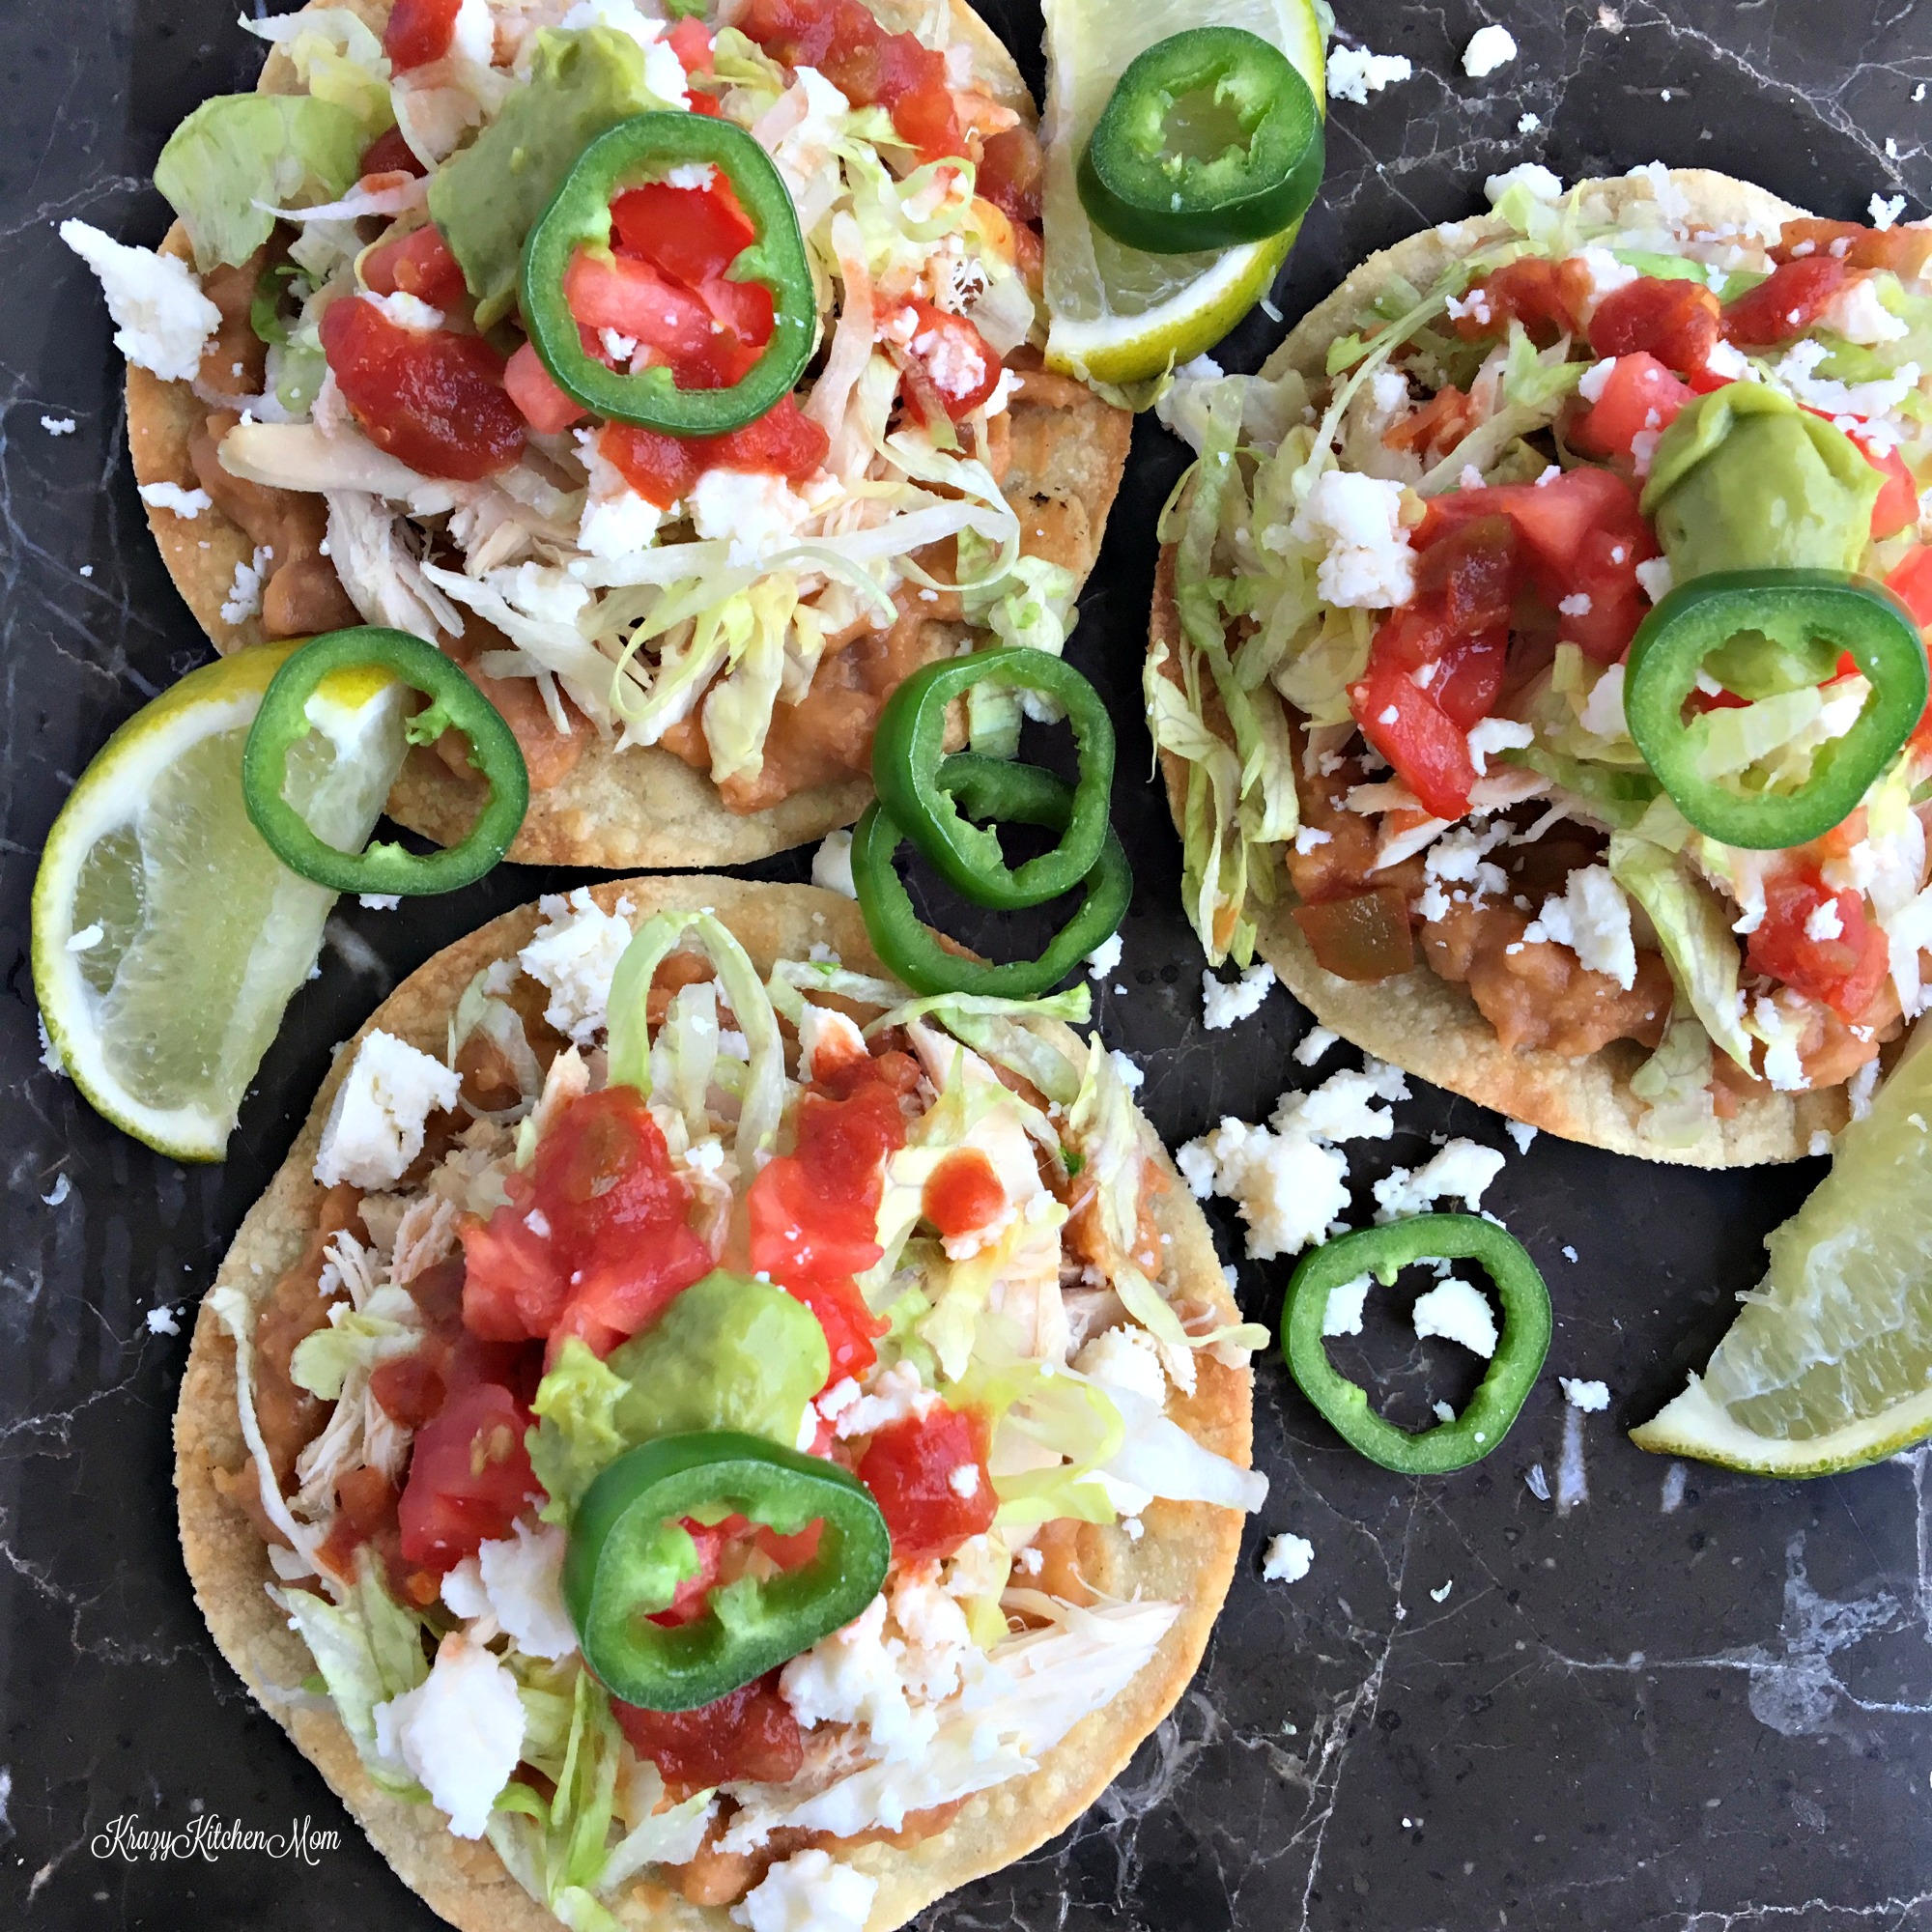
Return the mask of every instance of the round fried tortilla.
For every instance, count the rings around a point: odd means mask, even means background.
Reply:
[[[1643,1103],[1629,1092],[1629,1078],[1649,1056],[1636,1042],[1621,1041],[1584,1059],[1505,1048],[1464,987],[1442,980],[1426,967],[1376,984],[1346,981],[1321,970],[1290,911],[1291,892],[1272,904],[1249,908],[1257,926],[1257,952],[1321,1025],[1404,1070],[1540,1129],[1618,1152],[1664,1162],[1721,1169],[1804,1158],[1817,1131],[1836,1132],[1850,1115],[1843,1087],[1798,1094],[1769,1094],[1745,1100],[1733,1120],[1713,1120],[1695,1143],[1665,1147],[1645,1136]],[[1370,258],[1298,323],[1262,371],[1270,379],[1295,369],[1312,384],[1324,380],[1328,347],[1357,325],[1367,306],[1398,280],[1427,290],[1454,261],[1509,235],[1508,225],[1492,214],[1423,231]],[[1671,170],[1670,180],[1690,199],[1692,219],[1714,229],[1727,224],[1773,231],[1804,212],[1749,184],[1708,170]],[[1177,659],[1181,632],[1173,591],[1174,549],[1163,549],[1151,620],[1151,639]],[[1614,178],[1581,185],[1607,214],[1653,190],[1648,179]],[[1184,762],[1164,751],[1161,757],[1171,812],[1180,826],[1187,785]]]
[[[397,1872],[451,1923],[472,1932],[554,1932],[557,1921],[515,1882],[487,1842],[456,1839],[440,1811],[389,1798],[371,1781],[333,1709],[296,1691],[314,1665],[264,1590],[273,1580],[263,1541],[244,1514],[214,1488],[213,1470],[241,1468],[247,1459],[237,1419],[233,1343],[207,1305],[198,1317],[175,1423],[176,1483],[183,1548],[196,1598],[220,1649],[255,1696],[320,1770]],[[1113,1703],[1080,1722],[1032,1774],[971,1798],[946,1831],[905,1849],[875,1842],[838,1854],[880,1882],[869,1932],[896,1927],[942,1894],[1021,1857],[1062,1830],[1096,1798],[1177,1699],[1196,1668],[1234,1573],[1243,1519],[1213,1506],[1154,1501],[1138,1543],[1117,1527],[1082,1531],[1082,1566],[1096,1590],[1179,1603],[1182,1611],[1150,1662]],[[520,951],[539,924],[534,905],[508,913],[434,957],[392,993],[337,1059],[285,1164],[244,1220],[217,1276],[260,1305],[310,1238],[324,1192],[311,1177],[324,1121],[356,1042],[379,1027],[433,1054],[445,1050],[449,1016],[474,973]],[[765,976],[777,957],[804,958],[821,941],[856,970],[881,971],[853,902],[818,889],[690,875],[608,881],[592,890],[607,910],[629,897],[638,923],[666,908],[709,907],[726,923]],[[1145,1122],[1143,1142],[1167,1184],[1151,1197],[1180,1298],[1237,1320],[1205,1220]],[[1200,1354],[1197,1394],[1175,1400],[1169,1411],[1209,1448],[1245,1465],[1251,1458],[1251,1374]],[[733,1932],[725,1909],[694,1907],[660,1885],[640,1884],[608,1901],[626,1927]]]
[[[806,788],[768,810],[744,815],[727,810],[710,778],[659,746],[618,752],[594,736],[579,763],[557,785],[532,794],[526,818],[507,856],[518,862],[623,867],[690,867],[749,863],[815,839],[856,820],[873,794],[865,779]],[[1127,456],[1132,418],[1065,378],[1032,372],[1009,404],[1012,460],[1002,489],[1020,519],[1023,551],[1062,564],[1083,584],[1094,566]],[[250,563],[253,549],[242,528],[213,507],[189,520],[149,505],[147,519],[174,582],[217,650],[225,654],[265,638],[258,616],[235,624],[221,617],[239,565]],[[169,383],[130,364],[126,383],[129,445],[137,482],[197,487],[188,443],[209,411],[186,383]],[[412,753],[387,804],[391,818],[446,845],[463,837],[482,805],[484,787],[460,780],[426,747]],[[1013,58],[988,25],[961,0],[950,0],[950,34],[974,50],[974,80],[991,97],[1036,125],[1038,114]],[[895,31],[914,27],[932,11],[918,0],[871,0],[874,12]],[[275,47],[258,83],[267,92],[298,92],[294,64]],[[947,657],[970,633],[963,623],[932,622],[926,656]],[[355,12],[380,35],[391,0],[348,0]],[[164,252],[190,259],[184,228],[176,221],[162,244]]]

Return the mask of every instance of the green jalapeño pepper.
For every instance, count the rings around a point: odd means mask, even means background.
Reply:
[[[1115,761],[1115,739],[1110,718],[1095,689],[1077,670],[1048,653],[1024,646],[979,651],[925,667],[905,680],[891,696],[875,731],[872,758],[875,790],[894,820],[953,889],[976,903],[997,910],[1017,910],[1039,904],[1072,889],[1093,872],[1107,838],[1109,803]],[[994,780],[978,764],[968,767],[942,755],[948,703],[981,682],[1041,693],[1058,700],[1067,712],[1078,749],[1079,774],[1059,844],[1014,869],[1006,865],[995,830],[966,822],[943,773],[976,772],[976,792],[993,818],[1007,815],[996,801]]]
[[[1117,835],[1104,823],[1099,857],[1084,879],[1085,896],[1072,918],[1037,960],[987,965],[946,950],[921,921],[893,862],[905,834],[882,800],[873,802],[856,827],[850,857],[859,904],[873,947],[886,966],[916,992],[928,995],[952,992],[1027,999],[1045,993],[1119,928],[1132,895],[1132,871]],[[947,757],[935,776],[937,782],[967,813],[1065,831],[1073,816],[1077,793],[1046,770],[967,753]]]
[[[571,1524],[561,1588],[589,1667],[615,1698],[645,1709],[674,1713],[708,1704],[766,1673],[854,1619],[877,1594],[891,1561],[891,1537],[877,1503],[861,1481],[836,1464],[735,1432],[702,1432],[663,1437],[624,1453],[601,1471],[584,1494]],[[701,1571],[696,1544],[683,1522],[716,1525],[734,1514],[789,1538],[819,1522],[817,1551],[803,1565],[761,1579],[751,1571],[710,1589],[704,1613],[669,1627],[653,1621]]]
[[[791,391],[812,353],[817,315],[814,284],[793,203],[773,160],[752,135],[729,121],[701,114],[665,111],[641,114],[621,123],[592,142],[562,183],[526,242],[522,270],[522,308],[530,340],[554,380],[572,398],[599,416],[679,437],[710,438],[737,430],[764,415]],[[727,269],[727,279],[759,284],[771,294],[775,321],[771,339],[743,381],[724,388],[682,388],[668,366],[632,373],[614,370],[586,353],[565,292],[566,277],[579,249],[609,249],[612,200],[625,189],[664,178],[671,169],[708,163],[724,175],[756,238]]]
[[[1404,1474],[1440,1474],[1465,1466],[1493,1451],[1514,1423],[1546,1360],[1552,1328],[1551,1303],[1543,1278],[1526,1252],[1505,1230],[1476,1215],[1425,1214],[1343,1236],[1307,1255],[1292,1277],[1282,1346],[1293,1378],[1350,1445],[1385,1468]],[[1328,1359],[1322,1332],[1330,1292],[1367,1273],[1391,1286],[1402,1268],[1420,1260],[1478,1261],[1492,1280],[1502,1304],[1503,1328],[1492,1364],[1468,1406],[1458,1418],[1412,1435],[1376,1414],[1363,1389],[1338,1373]]]
[[[1843,822],[1915,729],[1926,706],[1927,660],[1918,629],[1901,604],[1877,582],[1834,571],[1785,569],[1715,573],[1682,584],[1646,615],[1630,648],[1623,699],[1630,732],[1652,771],[1690,824],[1721,843],[1750,849],[1780,849],[1806,843]],[[1781,675],[1747,684],[1750,696],[1776,703],[1835,676],[1842,653],[1847,654],[1872,688],[1852,728],[1811,750],[1809,774],[1796,789],[1779,790],[1763,781],[1750,787],[1749,738],[1735,709],[1711,710],[1687,721],[1683,712],[1707,661],[1781,668]]]
[[[1080,199],[1091,219],[1115,240],[1141,251],[1172,254],[1229,247],[1283,233],[1301,217],[1319,189],[1325,160],[1321,113],[1309,86],[1281,51],[1250,32],[1230,26],[1206,26],[1183,31],[1144,51],[1122,72],[1081,157],[1077,178]]]
[[[458,665],[424,640],[392,628],[357,627],[319,636],[286,659],[269,685],[242,752],[242,794],[249,817],[278,858],[298,875],[340,892],[416,895],[446,892],[475,881],[501,860],[522,824],[528,803],[528,772],[510,726]],[[380,840],[359,854],[344,852],[319,838],[284,796],[290,753],[312,729],[306,706],[330,675],[359,669],[382,671],[429,697],[432,703],[407,725],[410,742],[427,745],[452,726],[469,741],[471,762],[489,783],[489,798],[468,835],[452,848],[422,856]]]

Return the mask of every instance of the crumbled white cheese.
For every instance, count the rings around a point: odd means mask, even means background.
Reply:
[[[602,454],[595,433],[578,430],[574,436],[588,476],[588,488],[580,521],[577,545],[587,554],[609,561],[618,560],[652,547],[666,513],[633,488],[620,470]]]
[[[1526,1152],[1539,1132],[1535,1126],[1516,1120],[1504,1120],[1505,1131],[1514,1142],[1520,1152]]]
[[[942,397],[957,403],[983,385],[988,372],[984,356],[962,330],[933,326],[914,334],[910,342],[911,351],[923,360],[927,375]]]
[[[1138,1091],[1146,1082],[1146,1073],[1121,1049],[1110,1049],[1110,1059],[1121,1081],[1130,1094]]]
[[[1823,942],[1840,938],[1843,933],[1843,923],[1836,899],[1822,899],[1804,920],[1804,930],[1806,938],[1815,942]]]
[[[360,297],[395,326],[420,332],[434,332],[441,329],[445,320],[444,314],[412,295],[400,290],[384,296],[364,290]]]
[[[1122,934],[1117,930],[1087,955],[1085,961],[1091,978],[1097,980],[1105,980],[1119,967],[1122,958],[1123,944]]]
[[[1548,941],[1570,947],[1585,968],[1605,974],[1626,991],[1634,985],[1636,964],[1629,903],[1606,866],[1596,865],[1572,871],[1563,895],[1548,897],[1539,915],[1523,932],[1524,942]]]
[[[575,1628],[561,1599],[560,1577],[567,1541],[559,1525],[532,1526],[519,1519],[509,1538],[486,1540],[443,1577],[442,1602],[461,1618],[492,1617],[525,1655],[549,1661],[567,1657],[578,1648]]]
[[[611,980],[618,962],[633,937],[631,923],[622,914],[606,913],[594,902],[588,888],[579,887],[567,896],[546,895],[539,901],[544,923],[517,956],[522,970],[552,994],[544,1018],[579,1045],[586,1045],[605,1027]]]
[[[402,1761],[423,1785],[433,1804],[447,1814],[452,1833],[471,1840],[483,1835],[495,1801],[514,1772],[521,1755],[526,1719],[515,1677],[489,1650],[470,1643],[459,1633],[445,1636],[427,1679],[415,1689],[373,1708],[377,1747],[384,1757]]]
[[[1138,1326],[1126,1325],[1104,1329],[1085,1344],[1073,1359],[1073,1367],[1094,1381],[1137,1394],[1158,1408],[1166,1402],[1167,1382],[1157,1347],[1151,1336]]]
[[[818,1397],[817,1406],[840,1439],[873,1434],[893,1423],[928,1412],[938,1398],[924,1388],[915,1368],[903,1360],[878,1373],[865,1391],[850,1377],[842,1379]]]
[[[1870,345],[1901,339],[1910,332],[1907,323],[1885,308],[1872,276],[1861,275],[1843,285],[1818,318],[1818,325],[1835,332],[1854,344]]]
[[[191,382],[196,375],[206,344],[221,324],[220,309],[203,293],[186,263],[146,248],[125,245],[87,222],[70,218],[59,225],[59,238],[87,263],[99,280],[116,328],[115,343],[128,361],[147,369],[167,381]]]
[[[1619,358],[1613,356],[1599,360],[1590,367],[1578,382],[1577,392],[1582,399],[1594,405],[1599,401]]]
[[[1339,1035],[1325,1027],[1317,1024],[1293,1048],[1292,1058],[1302,1066],[1313,1067],[1339,1039]]]
[[[1529,134],[1540,130],[1543,125],[1541,118],[1536,112],[1526,110],[1518,118],[1517,130],[1522,134]]]
[[[1450,1275],[1416,1299],[1412,1309],[1412,1323],[1417,1337],[1435,1336],[1454,1341],[1486,1359],[1493,1356],[1499,1334],[1489,1300],[1470,1282]]]
[[[1663,555],[1637,563],[1634,568],[1634,576],[1651,604],[1661,603],[1673,587],[1674,579],[1669,559]]]
[[[1868,208],[1872,226],[1882,232],[1889,230],[1898,220],[1905,209],[1905,198],[1902,194],[1888,198],[1875,191],[1870,198]]]
[[[1760,996],[1752,1005],[1750,1030],[1766,1043],[1761,1072],[1776,1092],[1802,1091],[1806,1084],[1799,1049],[1805,1030],[1803,1020],[1785,1013],[1771,995]]]
[[[1534,198],[1548,202],[1555,202],[1561,199],[1564,191],[1561,179],[1541,163],[1525,162],[1504,172],[1485,179],[1485,196],[1492,208],[1513,188],[1521,186]]]
[[[1347,1160],[1340,1152],[1299,1137],[1281,1137],[1228,1116],[1213,1132],[1179,1149],[1176,1162],[1198,1199],[1214,1193],[1235,1201],[1247,1229],[1247,1254],[1254,1259],[1273,1259],[1325,1239],[1327,1228],[1348,1209]]]
[[[853,899],[858,896],[853,877],[851,857],[853,835],[849,830],[835,830],[826,836],[814,852],[810,875],[812,884]]]
[[[1237,980],[1231,982],[1220,980],[1210,970],[1203,973],[1204,1026],[1208,1031],[1226,1030],[1256,1012],[1277,981],[1273,969],[1265,962],[1258,962],[1241,973]]]
[[[1398,1167],[1373,1186],[1378,1223],[1386,1223],[1428,1210],[1439,1199],[1460,1198],[1473,1210],[1480,1207],[1481,1197],[1506,1162],[1502,1153],[1463,1137],[1449,1140],[1422,1168],[1413,1172]]]
[[[487,0],[461,0],[452,24],[450,54],[485,69],[492,65],[494,57],[495,26]]]
[[[313,1170],[315,1179],[326,1186],[346,1182],[371,1190],[398,1180],[422,1151],[428,1115],[456,1107],[461,1088],[457,1074],[438,1060],[380,1029],[364,1038],[337,1091],[326,1122]]]
[[[268,546],[255,547],[250,560],[238,562],[227,593],[221,605],[219,613],[223,622],[231,625],[243,623],[261,612],[264,584],[273,566],[273,553]]]
[[[1366,105],[1370,96],[1395,83],[1410,78],[1414,70],[1407,56],[1377,54],[1366,49],[1338,45],[1330,48],[1326,58],[1326,80],[1328,97]]]
[[[1413,591],[1413,554],[1399,518],[1403,486],[1397,481],[1331,469],[1319,477],[1290,526],[1291,538],[1326,548],[1317,571],[1317,588],[1322,600],[1337,608],[1391,609],[1406,602]]]
[[[77,429],[77,421],[71,417],[57,417],[43,413],[39,417],[40,425],[45,433],[52,437],[58,437],[74,434]]]
[[[1283,1094],[1270,1119],[1276,1133],[1333,1143],[1360,1139],[1388,1139],[1393,1133],[1393,1114],[1372,1102],[1393,1102],[1409,1097],[1405,1073],[1389,1064],[1369,1057],[1361,1070],[1342,1069],[1311,1092]]]
[[[149,1332],[154,1335],[179,1336],[181,1330],[176,1312],[172,1306],[159,1305],[147,1311],[145,1321]]]
[[[192,520],[212,505],[212,499],[207,492],[199,488],[185,489],[174,483],[164,481],[139,486],[137,493],[143,502],[151,507],[164,509],[185,520]]]
[[[703,471],[693,488],[687,502],[697,537],[729,542],[729,561],[733,569],[760,565],[793,545],[798,530],[812,514],[810,506],[782,476],[719,468]]]
[[[1582,266],[1589,279],[1589,288],[1584,299],[1585,320],[1608,295],[1637,279],[1637,271],[1620,261],[1605,247],[1586,246],[1570,259]],[[1592,402],[1598,401],[1598,394],[1589,393],[1588,384],[1605,365],[1599,362],[1588,372],[1578,389]],[[1600,394],[1605,378],[1597,378],[1597,389]]]
[[[1870,1114],[1873,1094],[1880,1075],[1880,1063],[1875,1059],[1861,1065],[1847,1081],[1847,1093],[1852,1120],[1857,1121],[1866,1118]]]
[[[1503,750],[1527,748],[1535,742],[1535,731],[1529,724],[1503,717],[1491,717],[1480,720],[1466,734],[1471,762],[1479,777],[1487,775],[1487,761],[1490,756]]]
[[[1373,1285],[1373,1277],[1366,1272],[1331,1288],[1324,1305],[1321,1333],[1324,1336],[1358,1335],[1363,1332],[1366,1298]]]
[[[1609,1392],[1605,1383],[1600,1379],[1584,1379],[1566,1377],[1558,1377],[1566,1402],[1571,1407],[1583,1412],[1598,1412],[1607,1408],[1609,1402]]]
[[[1478,29],[1466,46],[1462,63],[1464,72],[1473,79],[1485,77],[1516,58],[1519,46],[1507,28],[1491,22]]]
[[[1312,1568],[1314,1548],[1311,1541],[1290,1532],[1272,1537],[1264,1548],[1262,1575],[1264,1581],[1295,1582],[1306,1577]]]
[[[812,1847],[770,1866],[761,1882],[729,1913],[733,1920],[753,1932],[864,1932],[879,1882],[834,1859],[823,1850]]]

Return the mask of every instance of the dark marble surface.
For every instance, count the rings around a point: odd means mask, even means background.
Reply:
[[[1795,1205],[1819,1166],[1700,1179],[1543,1140],[1510,1164],[1489,1198],[1548,1269],[1558,1308],[1549,1378],[1498,1455],[1452,1479],[1404,1484],[1343,1451],[1271,1360],[1258,1366],[1257,1459],[1274,1480],[1202,1675],[1123,1776],[1070,1834],[931,1913],[933,1927],[1671,1927],[1932,1926],[1932,1572],[1928,1572],[1927,1450],[1848,1478],[1798,1487],[1672,1469],[1623,1439],[1706,1351],[1758,1268],[1757,1237]],[[320,979],[298,997],[223,1167],[185,1172],[113,1133],[38,1063],[25,948],[33,863],[70,779],[122,718],[207,651],[148,544],[126,458],[118,362],[93,281],[52,234],[73,213],[130,240],[156,240],[165,213],[145,180],[164,134],[202,94],[250,84],[259,57],[223,0],[9,0],[0,22],[0,955],[3,959],[0,1320],[0,1919],[26,1926],[427,1927],[432,1921],[216,1656],[190,1600],[174,1535],[168,1432],[186,1339],[149,1331],[146,1310],[192,1305],[240,1217],[280,1157],[335,1042],[403,973],[481,919],[555,882],[510,867],[453,901],[337,918]],[[1369,250],[1479,205],[1482,176],[1532,156],[1570,176],[1662,158],[1733,169],[1831,215],[1860,215],[1874,189],[1932,197],[1916,87],[1932,74],[1932,17],[1910,0],[1690,0],[1624,6],[1447,2],[1351,8],[1344,31],[1416,63],[1415,78],[1332,118],[1330,182],[1275,300],[1291,319]],[[1198,956],[1176,908],[1178,850],[1151,786],[1136,696],[1155,511],[1179,468],[1176,446],[1147,423],[1071,655],[1108,689],[1125,738],[1117,811],[1142,878],[1104,1027],[1148,1066],[1147,1105],[1171,1141],[1272,1103],[1304,1019],[1278,994],[1237,1034],[1202,1034]],[[118,1817],[172,1832],[206,1814],[268,1832],[303,1820],[341,1841],[307,1858],[127,1859],[101,1836]],[[1606,1378],[1613,1406],[1580,1426],[1588,1498],[1562,1512],[1525,1485],[1532,1463],[1555,1480],[1566,1424],[1555,1373]],[[1404,1133],[1355,1161],[1362,1184],[1445,1129],[1506,1145],[1493,1116],[1425,1093],[1399,1111]],[[1404,1354],[1388,1329],[1382,1361],[1410,1401],[1455,1389],[1453,1354]],[[1460,50],[1486,16],[1510,25],[1521,56],[1484,82],[1461,74]],[[1286,1529],[1313,1540],[1313,1574],[1290,1587],[1259,1581],[1260,1539]],[[1273,1321],[1287,1268],[1243,1266],[1249,1309]],[[1038,76],[1034,10],[988,8]],[[1250,367],[1281,327],[1257,315],[1228,355]]]

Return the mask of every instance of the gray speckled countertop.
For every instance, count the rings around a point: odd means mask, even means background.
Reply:
[[[1623,1438],[1706,1353],[1759,1264],[1757,1238],[1795,1206],[1821,1164],[1712,1179],[1623,1161],[1541,1138],[1487,1197],[1545,1266],[1558,1308],[1549,1372],[1502,1451],[1458,1477],[1409,1484],[1345,1452],[1270,1358],[1257,1367],[1257,1460],[1274,1480],[1201,1676],[1119,1782],[1070,1834],[934,1910],[933,1928],[1671,1928],[1932,1927],[1932,1592],[1924,1451],[1850,1477],[1802,1486],[1755,1482],[1643,1457]],[[0,1048],[6,1185],[0,1264],[0,1887],[6,1923],[48,1927],[432,1925],[215,1654],[190,1600],[174,1536],[168,1426],[186,1344],[154,1309],[188,1313],[240,1217],[279,1158],[336,1042],[399,976],[480,920],[557,881],[509,867],[454,900],[337,916],[319,980],[298,996],[224,1167],[187,1172],[115,1135],[39,1064],[26,953],[28,894],[40,842],[73,775],[123,717],[208,652],[148,543],[126,457],[119,363],[94,282],[52,233],[68,213],[151,242],[166,217],[146,178],[165,133],[202,95],[251,84],[260,54],[219,0],[10,0],[0,48],[0,578],[5,593],[0,916],[8,972]],[[1875,189],[1927,211],[1932,15],[1910,0],[1674,0],[1674,5],[1384,4],[1346,10],[1347,36],[1415,62],[1414,78],[1332,116],[1329,184],[1274,301],[1292,320],[1362,256],[1418,227],[1479,208],[1484,175],[1532,157],[1570,177],[1662,158],[1743,173],[1821,213],[1861,218]],[[1156,510],[1179,469],[1179,448],[1147,421],[1071,654],[1109,693],[1124,736],[1117,814],[1141,877],[1122,967],[1097,1004],[1107,1034],[1147,1066],[1146,1106],[1172,1142],[1312,1080],[1288,1055],[1307,1021],[1279,993],[1235,1034],[1202,1033],[1198,955],[1177,910],[1178,850],[1147,771],[1137,692]],[[301,1857],[128,1858],[108,1835],[118,1817],[173,1832],[209,1813],[255,1830],[338,1833]],[[1497,1118],[1435,1093],[1417,1093],[1393,1141],[1357,1151],[1361,1186],[1448,1130],[1507,1147]],[[1450,1350],[1402,1348],[1392,1325],[1367,1342],[1399,1405],[1460,1392]],[[1482,82],[1461,73],[1460,49],[1486,17],[1512,28],[1520,57]],[[1290,1586],[1260,1581],[1260,1542],[1287,1529],[1314,1543],[1312,1574]],[[1607,1380],[1608,1413],[1566,1415],[1556,1373]],[[1272,1322],[1287,1266],[1242,1265],[1245,1303]],[[988,7],[1038,77],[1036,9]],[[1257,314],[1225,355],[1252,367],[1282,328]]]

